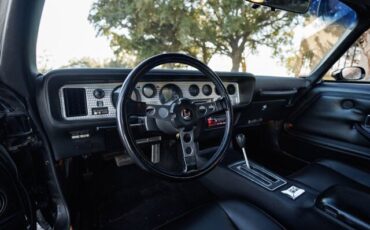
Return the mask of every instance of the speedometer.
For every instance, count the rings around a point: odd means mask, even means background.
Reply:
[[[159,98],[162,104],[163,104],[174,101],[175,100],[179,98],[182,98],[182,93],[181,89],[177,86],[173,84],[167,84],[161,89],[159,94]]]

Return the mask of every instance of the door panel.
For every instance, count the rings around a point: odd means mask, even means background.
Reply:
[[[287,149],[291,153],[310,160],[321,157],[327,157],[328,152],[334,153],[335,157],[342,155],[353,156],[370,160],[370,130],[368,116],[370,113],[370,84],[353,83],[325,82],[314,89],[300,104],[297,110],[293,113],[285,127],[285,132],[282,138],[282,148]],[[300,150],[301,145],[297,145],[296,148],[288,145],[297,140],[306,144],[306,150]],[[309,156],[311,149],[314,156]]]

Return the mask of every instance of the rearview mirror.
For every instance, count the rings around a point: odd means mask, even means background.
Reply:
[[[283,10],[302,14],[307,12],[310,6],[311,0],[247,0],[247,1],[260,5],[268,6],[269,7]]]
[[[356,66],[352,66],[354,67],[346,67],[342,69],[337,70],[332,73],[332,77],[336,79],[337,80],[348,80],[346,81],[360,80],[364,78],[366,74],[364,68]]]

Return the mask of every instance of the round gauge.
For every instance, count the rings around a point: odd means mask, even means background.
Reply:
[[[175,100],[179,98],[182,98],[182,93],[181,89],[177,86],[173,84],[167,84],[161,89],[159,94],[159,98],[162,104],[164,104]]]
[[[189,90],[189,94],[194,97],[198,95],[200,90],[198,86],[194,84],[192,84],[191,86],[190,84]]]
[[[152,84],[145,84],[142,88],[142,93],[145,97],[150,98],[154,97],[156,93],[156,89],[154,85]]]
[[[114,107],[116,107],[118,100],[119,95],[121,88],[121,86],[120,86],[116,88],[115,88],[112,93],[112,103]],[[140,97],[139,92],[135,89],[134,89],[131,95],[131,99],[134,101],[140,101]]]
[[[227,91],[229,95],[231,95],[235,94],[236,90],[235,86],[231,84],[230,83],[227,87]]]
[[[204,95],[208,96],[212,94],[212,87],[209,85],[207,84],[202,87],[202,91]]]

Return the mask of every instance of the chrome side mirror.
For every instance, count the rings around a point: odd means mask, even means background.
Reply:
[[[332,77],[337,80],[342,81],[352,81],[359,80],[363,79],[366,75],[365,69],[361,67],[357,66],[353,66],[351,67],[346,67],[342,69],[337,70],[332,73]]]

